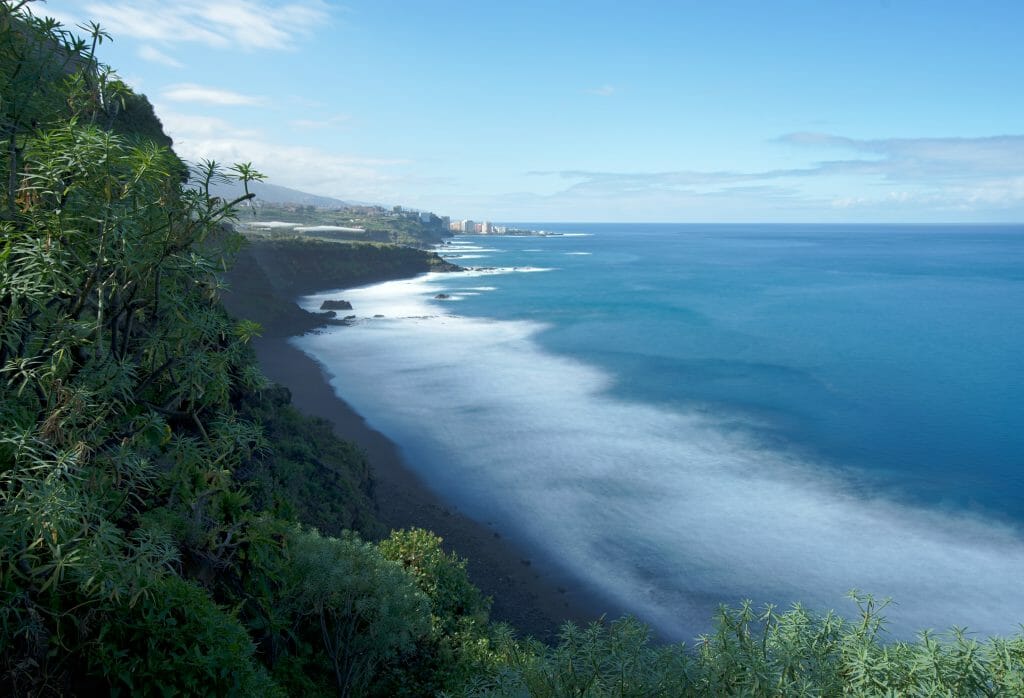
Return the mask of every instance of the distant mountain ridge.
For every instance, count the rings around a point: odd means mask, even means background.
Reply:
[[[342,208],[354,203],[335,198],[313,194],[278,185],[262,182],[251,182],[248,189],[256,195],[256,200],[271,204],[293,204],[310,205],[320,208]],[[240,182],[228,182],[211,185],[211,194],[226,199],[232,199],[245,194]]]

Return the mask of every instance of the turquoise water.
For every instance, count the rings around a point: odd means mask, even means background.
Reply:
[[[984,632],[1011,632],[1024,618],[1024,600],[1015,585],[1024,573],[1024,404],[1024,341],[1024,229],[1007,227],[755,226],[528,224],[566,237],[456,237],[444,252],[455,262],[484,269],[464,275],[435,275],[345,292],[362,319],[358,325],[297,341],[332,372],[340,394],[401,445],[428,482],[465,510],[537,550],[572,579],[649,621],[666,635],[687,638],[701,630],[716,602],[748,599],[843,608],[842,593],[853,587],[897,598],[896,631],[964,623]]]
[[[1024,251],[1024,228],[782,226],[562,225],[529,224],[545,230],[593,231],[593,238],[502,239],[502,254],[465,261],[478,266],[490,261],[557,267],[559,272],[537,276],[505,276],[493,282],[500,292],[465,299],[457,312],[474,316],[534,319],[552,325],[536,337],[545,348],[606,368],[615,378],[614,393],[625,399],[733,414],[738,428],[751,428],[769,444],[796,447],[838,465],[866,468],[907,497],[1021,519],[1024,515]]]

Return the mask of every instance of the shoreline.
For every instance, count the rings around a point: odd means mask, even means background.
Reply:
[[[338,437],[354,442],[365,451],[373,473],[375,500],[378,506],[378,517],[389,530],[416,527],[432,531],[443,539],[445,550],[468,559],[467,568],[470,580],[486,595],[493,599],[491,620],[509,623],[522,636],[532,636],[543,641],[555,640],[561,626],[568,620],[582,627],[603,617],[606,610],[598,599],[564,581],[558,573],[532,558],[530,551],[506,539],[487,525],[464,514],[429,487],[409,466],[396,443],[367,424],[364,418],[334,392],[320,364],[279,335],[254,339],[253,347],[265,377],[291,390],[293,406],[302,412],[329,421]]]

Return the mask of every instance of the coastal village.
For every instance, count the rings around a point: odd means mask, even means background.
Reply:
[[[500,235],[505,234],[530,234],[536,232],[512,228],[487,221],[478,222],[470,219],[452,220],[450,216],[439,216],[432,212],[410,209],[400,206],[387,207],[376,205],[347,205],[339,207],[328,207],[297,203],[261,203],[239,218],[238,224],[242,232],[250,235],[273,237],[300,235],[335,240],[385,242],[400,244],[414,244],[426,241],[437,241],[452,234]]]
[[[467,219],[467,220],[449,222],[449,230],[456,233],[473,234],[505,234],[507,230],[506,226],[495,225],[487,221],[480,222],[476,222]]]

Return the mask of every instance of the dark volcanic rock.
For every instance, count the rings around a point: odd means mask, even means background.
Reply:
[[[350,302],[343,300],[324,300],[320,308],[322,310],[351,310],[353,308]]]
[[[309,313],[291,300],[297,297],[330,289],[347,288],[400,278],[410,278],[427,271],[461,271],[460,267],[447,263],[434,253],[412,248],[387,245],[366,245],[293,238],[283,239],[251,238],[239,253],[234,267],[225,275],[231,286],[223,293],[222,298],[230,313],[236,317],[250,319],[262,324],[265,337],[283,337],[301,335],[323,325],[341,323],[344,311],[353,311],[352,305],[336,306],[323,305],[322,311],[339,310],[332,319],[327,313]]]

